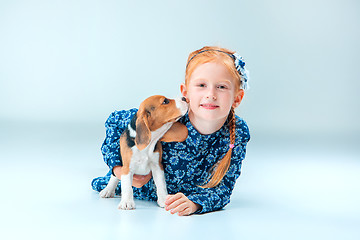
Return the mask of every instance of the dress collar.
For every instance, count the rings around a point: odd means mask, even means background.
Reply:
[[[221,138],[229,138],[229,133],[227,125],[227,120],[224,124],[219,130],[211,134],[201,134],[192,124],[189,118],[188,114],[187,114],[181,118],[180,121],[182,123],[187,127],[188,131],[188,136],[189,134],[187,141],[192,145],[196,146],[200,146],[205,144],[210,145],[214,143]]]

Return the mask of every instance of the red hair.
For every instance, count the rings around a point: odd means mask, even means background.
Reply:
[[[241,77],[235,66],[234,61],[230,56],[236,52],[224,48],[216,47],[212,47],[206,46],[189,54],[185,75],[185,84],[188,85],[189,79],[196,67],[202,64],[210,62],[216,62],[224,65],[228,69],[230,73],[236,80],[235,85],[237,89],[241,87]]]
[[[186,86],[188,86],[190,78],[193,72],[199,65],[210,62],[216,62],[224,65],[229,71],[235,80],[235,85],[236,89],[240,89],[241,83],[241,77],[237,70],[235,66],[234,61],[229,55],[234,54],[234,52],[224,48],[216,47],[209,47],[207,46],[191,53],[188,58],[185,76],[185,82]],[[235,143],[235,115],[234,108],[231,108],[228,117],[228,125],[230,133],[230,142],[229,149],[223,159],[219,160],[212,169],[210,180],[206,184],[200,187],[209,188],[216,187],[221,181],[225,175],[229,168],[231,160],[232,148]]]

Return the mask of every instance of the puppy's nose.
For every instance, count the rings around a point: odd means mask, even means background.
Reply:
[[[187,102],[185,103],[189,103],[188,99],[186,97],[182,97],[181,100]]]

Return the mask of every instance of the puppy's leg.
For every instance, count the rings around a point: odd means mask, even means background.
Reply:
[[[116,188],[119,182],[119,179],[112,175],[106,187],[99,193],[100,197],[105,198],[110,198],[114,197]]]
[[[165,207],[165,201],[168,194],[166,186],[164,171],[162,170],[158,164],[154,164],[152,168],[152,171],[153,177],[156,187],[158,199],[157,202],[160,207]]]
[[[121,176],[121,199],[120,203],[118,207],[120,209],[127,210],[134,209],[135,207],[135,203],[133,198],[133,194],[132,183],[133,175],[130,171],[128,174],[124,175]]]

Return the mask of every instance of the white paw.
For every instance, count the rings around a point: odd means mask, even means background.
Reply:
[[[166,197],[158,197],[157,204],[158,202],[159,207],[164,208],[165,206]]]
[[[130,200],[126,201],[127,200],[121,200],[119,205],[118,206],[119,209],[124,210],[128,210],[135,209],[135,204],[134,200]]]
[[[105,188],[99,193],[100,197],[105,198],[113,198],[115,195],[115,190],[113,190],[113,191],[107,188]]]

